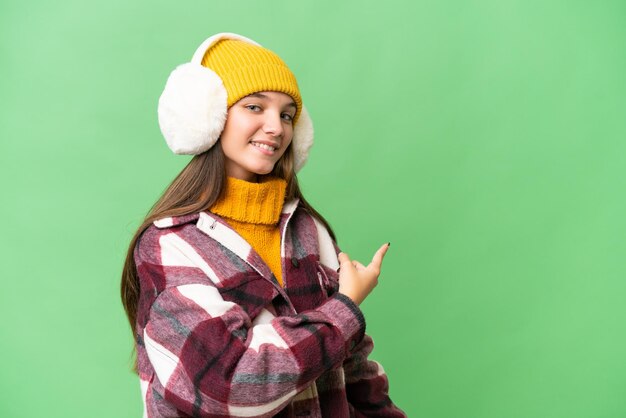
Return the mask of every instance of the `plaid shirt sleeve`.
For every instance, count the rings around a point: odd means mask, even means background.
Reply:
[[[367,359],[374,347],[372,338],[367,333],[343,363],[346,382],[346,394],[352,409],[351,413],[356,417],[401,418],[406,418],[406,414],[393,404],[388,394],[389,385],[387,377],[380,363]],[[318,236],[320,243],[320,260],[328,275],[338,276],[335,271],[339,265],[337,258],[340,250],[337,244],[330,236],[327,231],[320,223],[316,222],[318,229]]]
[[[359,308],[344,295],[335,295],[316,309],[291,316],[275,316],[264,308],[253,321],[239,304],[224,300],[219,290],[205,273],[206,266],[194,265],[177,249],[165,246],[170,240],[159,240],[159,234],[146,234],[134,254],[142,288],[155,290],[140,336],[150,362],[160,383],[158,395],[186,414],[194,416],[221,416],[270,417],[282,409],[295,395],[326,371],[341,364],[363,337],[365,323]],[[160,260],[169,252],[169,262],[165,266]],[[171,259],[185,260],[178,265],[172,265]]]
[[[357,345],[351,355],[343,364],[346,381],[346,391],[348,400],[353,408],[356,417],[401,418],[406,418],[405,414],[392,402],[388,394],[389,385],[387,377],[380,363],[367,359],[374,347],[372,339],[369,335],[365,335],[364,339]]]

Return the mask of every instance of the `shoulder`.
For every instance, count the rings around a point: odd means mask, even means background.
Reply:
[[[162,218],[158,219],[153,222],[154,227],[161,230],[170,228],[186,224],[193,223],[197,222],[201,214],[197,212],[191,214],[179,216],[175,216]]]
[[[167,217],[158,219],[153,222],[142,232],[135,246],[135,255],[136,261],[149,261],[158,256],[163,249],[164,242],[170,240],[172,236],[184,236],[189,237],[188,229],[196,229],[196,225],[200,216],[199,212],[187,215]]]
[[[199,224],[204,216],[202,212],[188,215],[158,219],[148,226],[141,235],[135,246],[134,257],[140,281],[154,283],[156,287],[160,291],[166,288],[190,284],[206,284],[211,286],[225,278],[217,278],[219,274],[214,267],[228,263],[227,257],[219,250],[220,244],[201,230]]]

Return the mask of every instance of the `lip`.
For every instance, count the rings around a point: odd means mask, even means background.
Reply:
[[[278,147],[272,143],[268,141],[250,141],[250,146],[255,149],[255,151],[260,153],[268,157],[271,157],[275,155],[278,151]],[[271,149],[271,150],[255,146],[254,143],[266,145],[274,148]]]
[[[250,143],[255,142],[261,144],[262,144],[275,148],[276,150],[280,148],[280,146],[278,143],[270,141],[264,140],[258,140],[254,139],[250,141]]]

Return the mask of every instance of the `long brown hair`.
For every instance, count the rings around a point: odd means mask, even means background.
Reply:
[[[225,160],[220,140],[211,149],[193,157],[187,165],[170,184],[150,210],[130,242],[122,272],[121,283],[121,298],[135,340],[136,315],[140,291],[140,286],[134,256],[134,249],[140,236],[155,220],[167,217],[185,215],[207,210],[217,202],[226,185]],[[285,200],[299,198],[301,206],[325,225],[334,240],[335,236],[329,224],[302,196],[294,168],[294,158],[292,144],[290,144],[283,155],[276,163],[270,175],[282,178],[287,181]]]

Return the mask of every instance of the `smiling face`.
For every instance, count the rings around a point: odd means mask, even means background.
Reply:
[[[224,129],[220,138],[221,145],[225,158],[226,176],[254,182],[258,181],[258,176],[270,173],[293,139],[293,118],[296,112],[296,106],[292,98],[286,94],[277,92],[265,91],[252,94],[243,98],[230,107]]]

